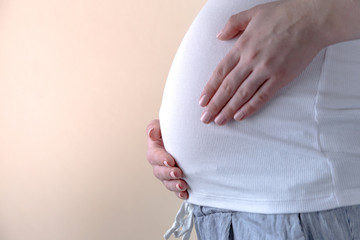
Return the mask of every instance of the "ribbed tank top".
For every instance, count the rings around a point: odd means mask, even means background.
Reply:
[[[201,10],[185,35],[173,61],[165,86],[159,114],[160,124],[165,148],[175,159],[178,165],[184,172],[184,179],[189,185],[189,203],[239,211],[262,213],[288,213],[317,211],[355,204],[360,204],[360,40],[347,41],[327,46],[321,50],[303,72],[289,84],[284,87],[259,111],[251,117],[239,122],[232,119],[225,126],[219,126],[214,123],[204,124],[199,120],[204,109],[198,103],[200,94],[216,66],[231,48],[237,39],[222,41],[215,37],[231,15],[268,1],[250,0],[209,0]]]

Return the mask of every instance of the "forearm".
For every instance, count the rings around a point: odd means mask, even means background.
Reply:
[[[319,33],[322,37],[324,47],[333,44],[340,42],[353,40],[360,39],[360,0],[308,0],[312,2],[312,7],[316,16],[315,18],[317,21]]]

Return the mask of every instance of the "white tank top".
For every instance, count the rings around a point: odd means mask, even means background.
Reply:
[[[222,41],[215,37],[231,15],[268,1],[252,0],[209,0],[195,19],[185,36],[176,54],[166,82],[159,114],[160,123],[165,149],[173,156],[184,173],[185,179],[189,186],[189,203],[220,208],[257,213],[289,213],[319,211],[349,205],[360,204],[360,40],[349,41],[335,44],[322,49],[305,70],[293,81],[281,90],[259,111],[251,117],[239,122],[232,119],[225,126],[218,126],[213,122],[207,125],[199,121],[204,108],[198,105],[199,96],[216,66],[231,48],[236,40]]]

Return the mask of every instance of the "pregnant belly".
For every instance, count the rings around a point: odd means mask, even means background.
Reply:
[[[193,192],[215,196],[220,193],[229,197],[237,197],[252,198],[256,192],[258,198],[283,199],[288,197],[303,196],[303,192],[298,189],[312,183],[318,183],[319,188],[311,188],[317,196],[330,189],[331,175],[325,160],[318,150],[316,127],[313,118],[313,108],[316,92],[317,80],[320,76],[323,57],[323,51],[318,55],[306,70],[306,76],[301,75],[289,85],[279,91],[273,99],[257,113],[250,118],[240,122],[232,120],[223,126],[218,126],[213,122],[209,124],[205,124],[200,121],[201,114],[204,109],[198,105],[199,96],[216,66],[231,48],[237,39],[226,41],[220,41],[215,37],[231,15],[250,8],[266,1],[217,0],[210,0],[204,6],[188,30],[176,54],[166,82],[159,114],[160,124],[165,148],[175,159],[179,166],[183,171],[190,188],[190,199]],[[299,179],[299,173],[307,172],[307,179]],[[292,195],[287,194],[292,191]]]

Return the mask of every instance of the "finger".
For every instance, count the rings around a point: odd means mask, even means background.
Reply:
[[[222,109],[234,94],[241,84],[251,72],[251,68],[247,67],[246,68],[237,66],[233,69],[224,80],[219,88],[207,106],[202,115],[201,120],[205,123],[210,123],[213,119]]]
[[[253,114],[272,98],[279,89],[280,87],[276,84],[270,79],[264,82],[264,83],[249,101],[242,106],[237,112],[234,117],[235,120],[239,121],[244,119],[252,115]]]
[[[163,146],[160,146],[151,142],[148,142],[147,155],[147,159],[150,164],[154,166],[154,165],[170,167],[174,167],[176,165],[176,161],[175,160],[166,150]]]
[[[244,31],[249,23],[251,19],[253,13],[252,9],[247,9],[249,10],[246,10],[231,16],[228,20],[224,28],[218,33],[217,38],[221,40],[228,40],[233,38],[240,32]]]
[[[188,195],[189,195],[187,191],[183,191],[181,192],[175,192],[175,195],[179,198],[184,200],[188,199]]]
[[[252,97],[259,88],[267,79],[267,75],[263,72],[259,71],[254,71],[256,72],[252,72],[240,86],[232,97],[229,101],[224,107],[215,119],[215,123],[218,125],[223,125],[227,123],[241,107],[243,105]]]
[[[227,54],[217,66],[209,80],[205,86],[200,96],[199,103],[200,106],[205,107],[214,95],[221,84],[223,80],[226,76],[236,65],[239,62],[240,56],[239,52],[235,51],[235,49],[233,49]]]
[[[156,165],[172,167],[176,165],[175,159],[168,153],[164,147],[163,140],[162,142],[160,127],[160,123],[158,119],[154,119],[156,120],[151,120],[146,129],[147,129],[148,136],[149,136],[149,133],[154,136],[154,138],[148,137],[147,160],[152,165]]]
[[[187,183],[183,180],[179,179],[181,180],[166,180],[162,181],[164,185],[168,190],[176,192],[186,191],[187,189]]]
[[[153,165],[153,173],[155,177],[162,181],[167,180],[172,180],[179,179],[183,177],[183,174],[180,168],[174,167],[167,167],[159,166],[155,165],[154,167]]]
[[[159,119],[154,119],[149,122],[146,128],[146,131],[149,138],[154,141],[159,140],[162,138],[160,127],[160,124]]]

